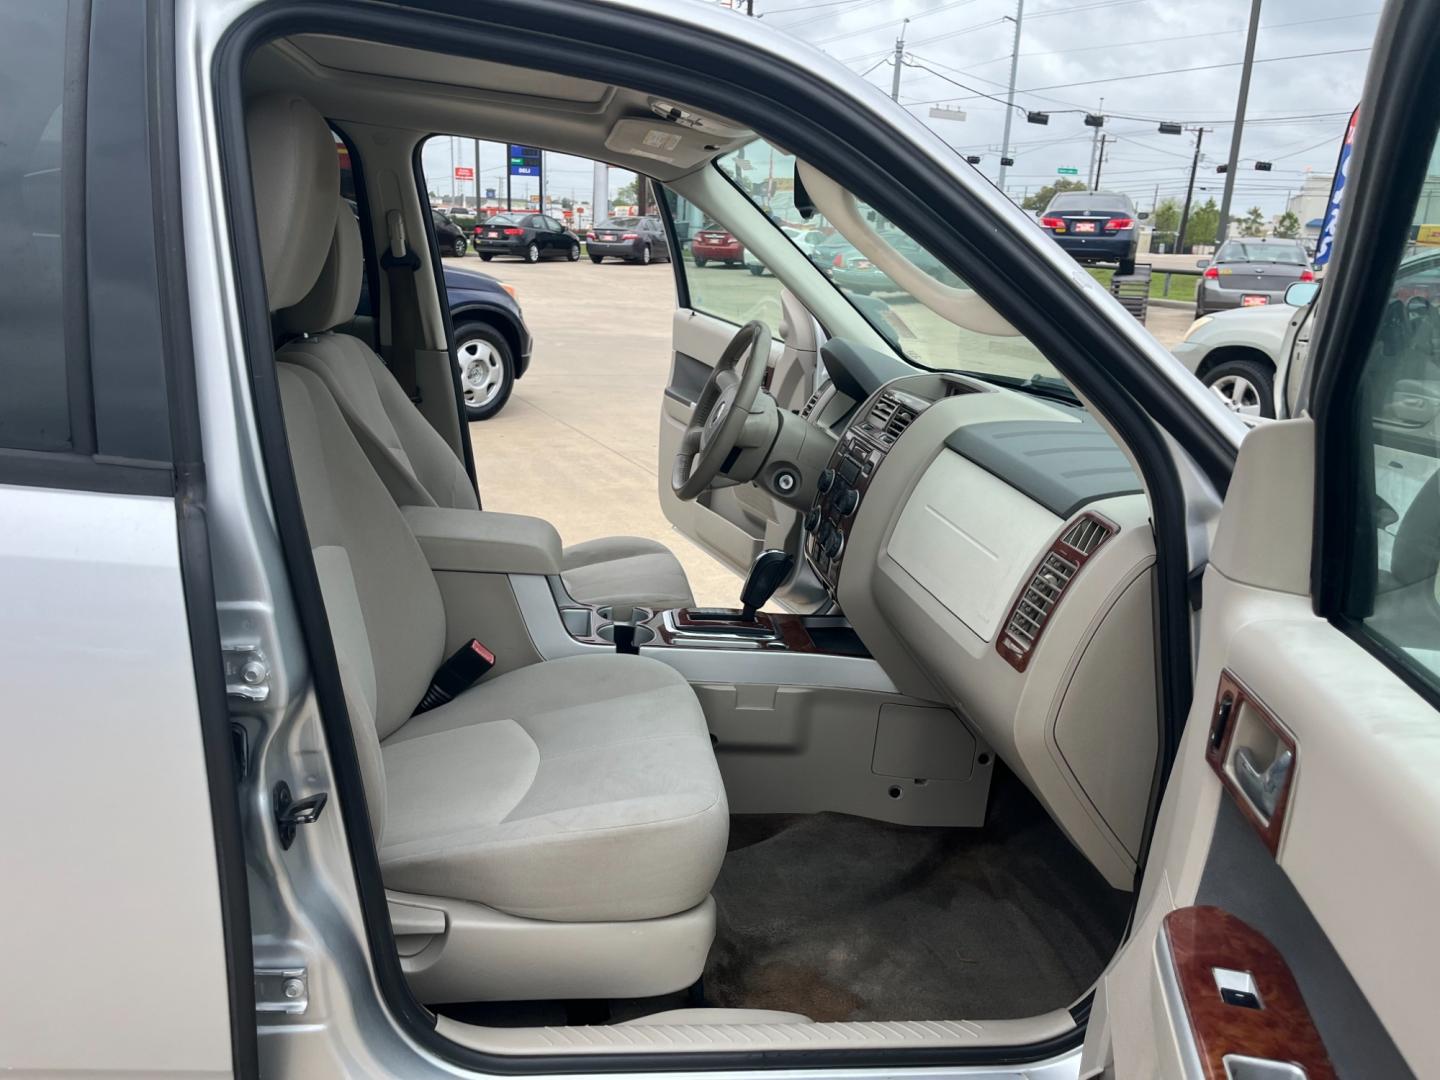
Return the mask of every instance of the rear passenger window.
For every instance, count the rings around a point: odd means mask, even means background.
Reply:
[[[79,267],[67,273],[65,244],[75,242],[78,224],[67,205],[64,183],[72,180],[64,166],[66,139],[75,140],[83,131],[74,112],[80,103],[65,101],[66,4],[33,0],[0,6],[0,200],[0,428],[0,446],[33,450],[70,450],[72,443],[66,360],[66,300],[79,285]]]

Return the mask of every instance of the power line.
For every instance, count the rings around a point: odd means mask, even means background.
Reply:
[[[899,20],[894,19],[817,40],[811,44],[818,46],[894,26]],[[907,17],[909,21],[914,21],[958,7],[969,6],[977,0],[948,0],[950,1]]]

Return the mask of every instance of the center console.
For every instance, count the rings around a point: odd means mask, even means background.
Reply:
[[[841,567],[853,524],[861,504],[886,455],[907,428],[931,403],[923,398],[894,389],[885,389],[874,401],[859,420],[853,422],[835,447],[828,466],[817,479],[815,500],[803,521],[806,556],[833,595],[838,588]]]

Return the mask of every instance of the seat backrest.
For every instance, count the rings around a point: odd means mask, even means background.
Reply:
[[[305,336],[287,344],[278,355],[282,361],[303,365],[318,374],[330,389],[365,452],[397,505],[436,506],[474,510],[479,508],[473,484],[456,454],[409,398],[379,357],[359,338],[330,331],[352,319],[360,296],[363,256],[359,227],[348,204],[340,199],[332,238],[322,271],[306,298],[281,313],[282,327]]]
[[[279,364],[277,375],[292,463],[363,770],[370,815],[378,838],[384,832],[385,782],[379,743],[407,721],[444,656],[445,614],[439,590],[425,558],[394,501],[367,458],[331,390],[319,373],[297,365]],[[271,95],[251,103],[246,121],[252,153],[252,175],[270,303],[292,307],[310,292],[315,280],[305,281],[304,246],[287,242],[278,256],[266,249],[271,237],[290,235],[273,220],[293,213],[295,205],[317,205],[294,194],[308,182],[327,187],[325,206],[334,206],[340,176],[329,129],[314,108],[295,96]],[[287,146],[288,154],[255,154],[254,147],[272,142]],[[328,168],[316,168],[312,159],[328,160]],[[320,260],[313,260],[313,275],[320,274]],[[313,228],[296,220],[293,229]]]

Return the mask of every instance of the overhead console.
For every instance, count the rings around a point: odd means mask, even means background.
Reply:
[[[959,375],[938,373],[893,380],[876,389],[852,414],[840,436],[804,524],[806,556],[870,651],[904,693],[949,703],[1029,786],[1079,847],[1115,887],[1132,887],[1158,737],[1152,596],[1154,548],[1147,501],[1130,461],[1108,432],[1081,408]]]

